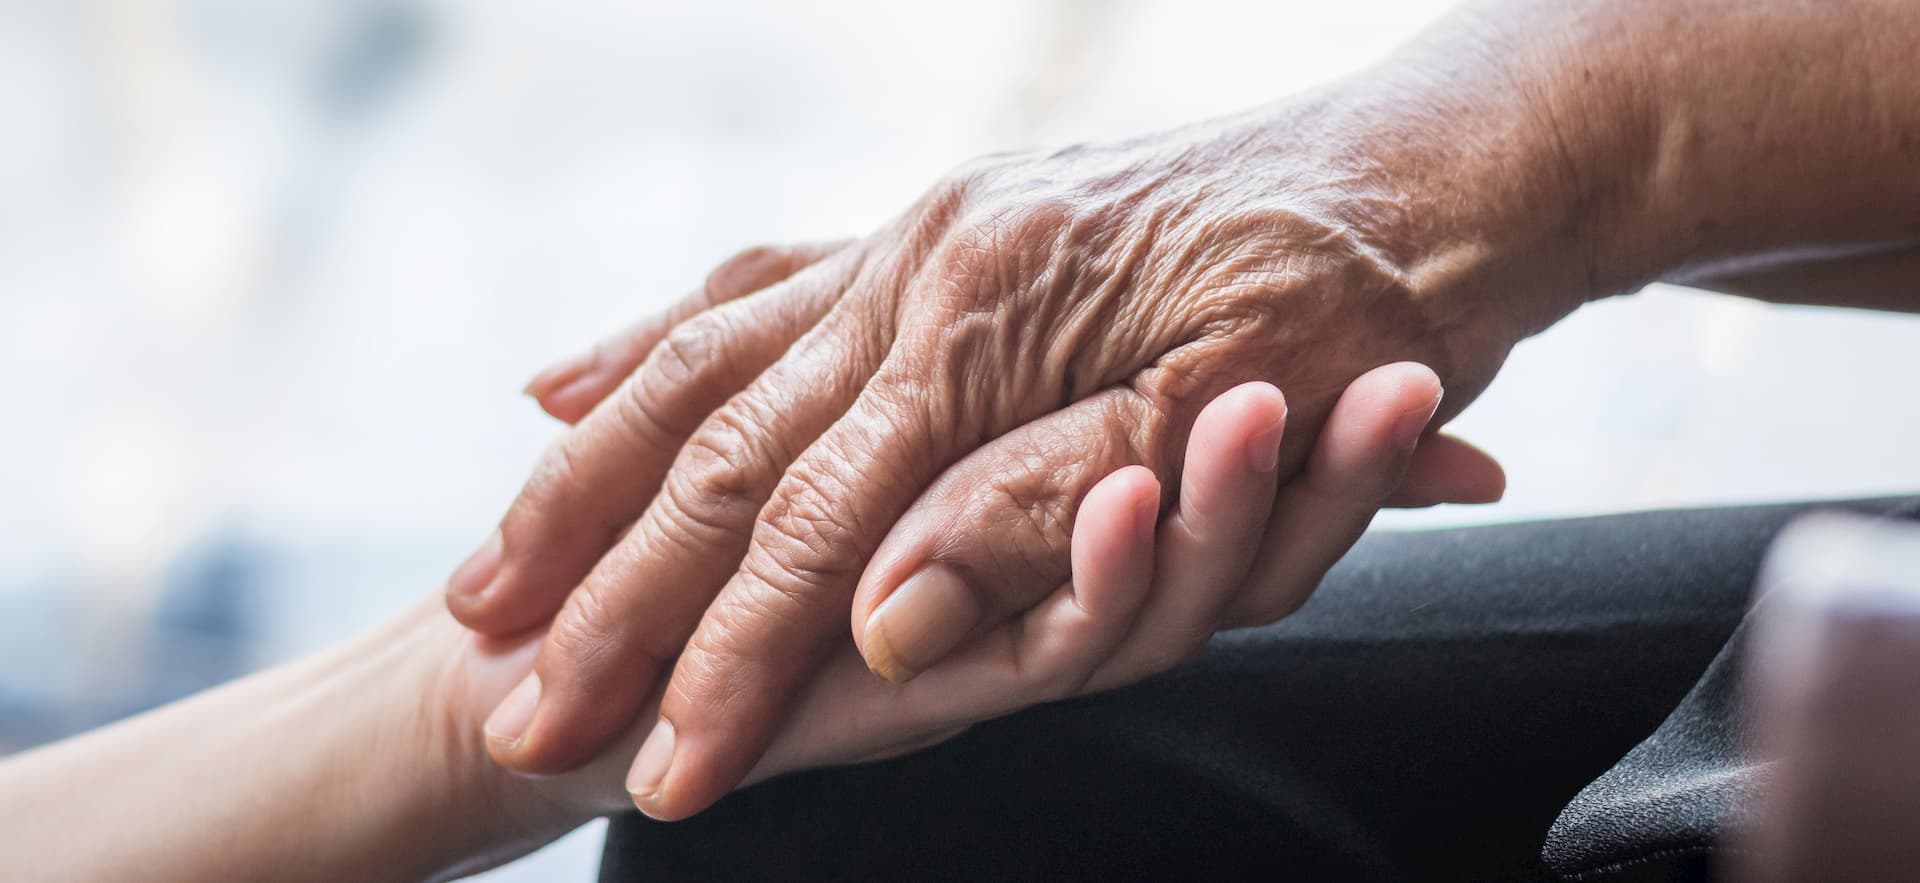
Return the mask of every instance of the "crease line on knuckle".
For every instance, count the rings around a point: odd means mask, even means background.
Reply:
[[[654,512],[645,517],[650,520],[648,538],[678,546],[678,551],[687,554],[710,553],[715,547],[728,545],[723,541],[739,533],[739,526],[751,518],[751,508],[742,497],[727,497],[693,489],[690,483],[696,481],[677,473],[666,479]]]

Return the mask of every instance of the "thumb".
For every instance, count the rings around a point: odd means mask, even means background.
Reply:
[[[1102,478],[1128,465],[1144,464],[1158,476],[1167,473],[1148,453],[1164,447],[1153,442],[1165,423],[1147,397],[1118,386],[1079,401],[1000,436],[948,468],[909,507],[878,546],[856,589],[852,611],[853,636],[870,668],[890,681],[905,682],[938,662],[968,640],[1058,590],[1070,578],[1070,539],[1081,500]]]
[[[1170,542],[1177,546],[1182,531],[1216,534],[1215,525],[1185,522],[1214,511],[1268,510],[1278,477],[1275,465],[1286,413],[1286,401],[1272,385],[1248,382],[1210,401],[1195,420],[1191,435],[1225,443],[1235,453],[1213,469],[1197,469],[1188,462],[1184,481],[1174,483],[1180,464],[1161,461],[1174,446],[1158,443],[1168,422],[1149,399],[1123,387],[1106,391],[1016,429],[953,466],[918,499],[882,543],[856,594],[852,616],[855,639],[872,670],[891,680],[904,681],[935,665],[964,644],[1086,575],[1076,571],[1071,541],[1088,492],[1104,478],[1131,464],[1144,464],[1180,495]],[[1206,582],[1237,583],[1258,544],[1258,518],[1244,535],[1225,539],[1226,553],[1212,555],[1196,566]]]
[[[1400,483],[1381,505],[1391,508],[1423,508],[1444,503],[1477,504],[1497,502],[1503,497],[1506,486],[1506,475],[1498,461],[1469,442],[1444,433],[1432,433],[1422,439],[1411,455]]]

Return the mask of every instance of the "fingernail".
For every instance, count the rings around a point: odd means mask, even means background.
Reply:
[[[1157,497],[1147,496],[1140,501],[1135,517],[1136,540],[1143,543],[1152,543],[1156,538],[1159,513],[1159,501]]]
[[[1416,447],[1422,434],[1430,423],[1445,393],[1443,393],[1435,396],[1431,403],[1423,409],[1407,412],[1398,419],[1393,430],[1393,441],[1402,451],[1410,451]]]
[[[1271,473],[1277,469],[1280,442],[1284,431],[1284,419],[1277,420],[1272,426],[1253,435],[1247,442],[1247,455],[1250,468],[1257,474]]]
[[[588,373],[572,380],[564,385],[538,396],[535,400],[544,408],[550,408],[556,411],[566,411],[576,409],[583,413],[592,409],[598,400],[597,396],[605,394],[601,379],[596,374]]]
[[[983,614],[974,592],[953,568],[938,563],[922,567],[901,584],[869,617],[860,646],[871,671],[893,683],[904,683],[948,655],[971,633]]]
[[[448,579],[448,591],[454,595],[476,596],[492,583],[499,569],[503,555],[503,543],[500,531],[496,529],[485,543],[458,567]]]
[[[675,730],[670,721],[661,718],[643,743],[627,781],[627,788],[631,796],[637,800],[652,797],[659,789],[671,764],[675,747]]]
[[[541,686],[537,673],[529,673],[502,701],[489,717],[484,726],[484,730],[489,739],[510,747],[519,743],[532,719],[540,698]]]
[[[537,399],[545,397],[559,389],[575,382],[596,364],[597,350],[589,350],[553,364],[538,373],[523,387],[523,393]]]

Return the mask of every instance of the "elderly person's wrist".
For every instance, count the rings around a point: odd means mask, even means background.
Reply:
[[[1509,322],[1513,340],[1535,333],[1588,301],[1637,289],[1665,273],[1675,258],[1657,234],[1648,193],[1656,114],[1624,65],[1600,56],[1608,47],[1574,28],[1496,19],[1492,9],[1469,7],[1388,61],[1324,88],[1262,109],[1243,119],[1258,132],[1251,140],[1278,155],[1306,153],[1323,170],[1330,214],[1362,230],[1367,241],[1401,271],[1415,294],[1435,312],[1437,325],[1461,325],[1460,314],[1493,314],[1487,328]],[[1564,39],[1541,41],[1541,33],[1559,34]]]
[[[1866,61],[1879,53],[1903,51],[1912,20],[1899,4],[1857,4],[1841,15],[1818,5],[1720,4],[1701,5],[1650,0],[1575,0],[1561,4],[1489,0],[1468,5],[1389,61],[1314,97],[1343,103],[1354,138],[1334,143],[1390,184],[1378,197],[1425,250],[1450,240],[1485,244],[1516,280],[1537,293],[1518,306],[1540,308],[1547,323],[1586,300],[1634,291],[1656,279],[1683,283],[1912,250],[1920,246],[1920,178],[1885,171],[1910,167],[1920,131],[1910,111],[1916,81],[1905,69]]]

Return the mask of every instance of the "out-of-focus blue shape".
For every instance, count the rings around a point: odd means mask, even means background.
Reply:
[[[259,626],[265,604],[274,603],[267,577],[273,553],[239,533],[220,534],[188,550],[168,575],[148,633],[147,660],[129,683],[128,704],[141,708],[158,706],[246,673],[254,655],[249,648],[263,639]]]
[[[417,66],[429,42],[430,24],[425,12],[415,3],[382,0],[361,5],[347,25],[347,36],[332,56],[322,63],[319,94],[324,108],[340,119],[366,112],[396,89]]]

